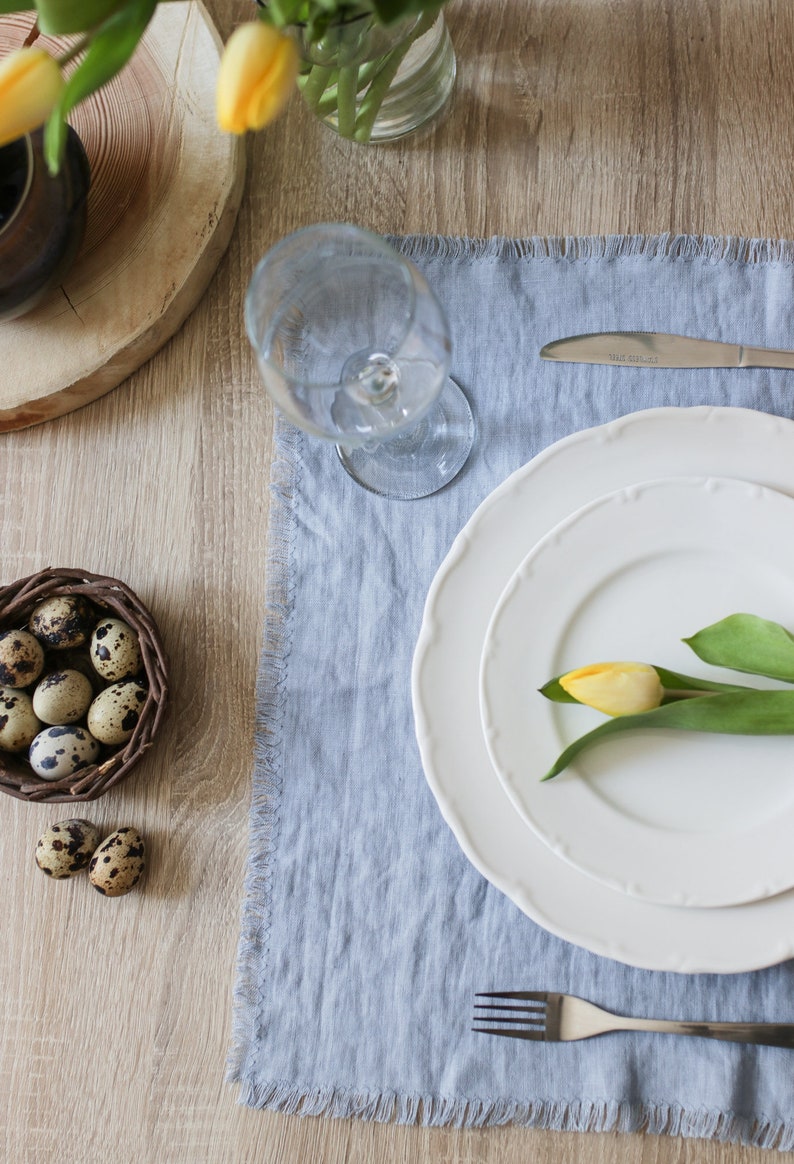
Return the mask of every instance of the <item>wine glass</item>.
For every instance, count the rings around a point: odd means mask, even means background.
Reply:
[[[449,328],[443,309],[419,270],[378,236],[349,224],[313,225],[289,235],[268,252],[255,269],[245,299],[245,322],[265,389],[286,417],[308,433],[335,442],[342,465],[359,484],[381,496],[407,500],[431,495],[453,479],[465,463],[473,444],[474,424],[468,401],[449,375],[451,348]]]

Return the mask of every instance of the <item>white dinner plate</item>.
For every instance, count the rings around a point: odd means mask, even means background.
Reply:
[[[560,858],[527,826],[510,801],[490,763],[479,717],[479,661],[488,623],[506,583],[531,547],[560,521],[591,499],[642,480],[674,476],[719,476],[750,480],[794,495],[794,422],[745,409],[696,407],[649,409],[568,437],[545,450],[511,476],[482,503],[455,540],[431,586],[414,658],[412,685],[416,733],[426,777],[446,821],[472,864],[533,920],[560,937],[596,953],[642,968],[686,972],[739,972],[775,964],[794,955],[794,890],[752,903],[718,909],[695,909],[651,904],[612,889]]]
[[[613,888],[656,903],[702,907],[734,905],[779,893],[794,886],[794,781],[790,778],[794,737],[742,737],[675,731],[646,731],[617,736],[584,751],[551,782],[540,781],[567,744],[607,719],[591,709],[548,702],[537,690],[548,680],[575,667],[615,660],[650,662],[689,675],[748,686],[784,685],[704,665],[680,639],[737,611],[794,624],[794,500],[784,493],[745,481],[711,478],[664,478],[629,486],[592,501],[553,528],[530,551],[508,583],[490,621],[482,653],[480,703],[485,740],[498,777],[523,819],[557,854]]]

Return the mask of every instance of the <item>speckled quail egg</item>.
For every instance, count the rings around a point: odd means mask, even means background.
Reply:
[[[102,743],[109,745],[118,745],[124,743],[131,737],[140,717],[147,695],[146,687],[134,680],[127,680],[110,686],[96,696],[88,710],[87,725],[92,735]]]
[[[88,820],[74,818],[55,823],[46,830],[38,840],[35,853],[36,863],[43,872],[55,879],[69,878],[87,866],[100,841],[100,833],[96,826]]]
[[[34,712],[43,723],[51,725],[62,725],[76,722],[84,717],[94,696],[94,691],[90,680],[82,673],[73,668],[49,673],[37,685],[32,697]]]
[[[25,692],[5,686],[0,686],[0,749],[14,753],[26,751],[42,726],[34,711],[31,697]]]
[[[117,830],[104,840],[92,857],[89,866],[89,880],[96,890],[106,896],[120,896],[129,892],[138,882],[145,866],[145,845],[143,839],[134,828],[124,827]]]
[[[142,670],[142,658],[137,633],[122,619],[108,618],[96,625],[91,638],[90,651],[91,662],[99,674],[109,683],[135,676]]]
[[[99,755],[100,744],[88,731],[81,727],[72,725],[51,726],[40,732],[31,743],[28,757],[30,765],[36,773],[44,779],[59,780],[70,776],[93,763]]]
[[[32,634],[49,648],[57,650],[83,645],[87,642],[93,625],[96,621],[96,612],[89,602],[81,595],[57,595],[44,600],[35,607],[29,619],[28,627]]]
[[[44,652],[38,640],[28,630],[9,630],[0,634],[0,684],[15,688],[25,687],[34,682],[41,674],[44,667]]]

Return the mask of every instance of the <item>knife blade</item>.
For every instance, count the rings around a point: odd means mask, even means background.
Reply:
[[[794,352],[790,351],[748,346],[686,336],[652,332],[605,332],[566,337],[546,344],[540,351],[540,357],[546,360],[636,367],[663,368],[705,368],[758,367],[794,369]]]

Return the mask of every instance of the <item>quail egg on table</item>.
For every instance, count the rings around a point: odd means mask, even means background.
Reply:
[[[0,749],[12,753],[25,752],[41,729],[42,725],[34,711],[31,697],[25,692],[6,686],[0,686]]]
[[[91,637],[90,652],[91,661],[97,672],[107,681],[114,682],[137,675],[142,670],[142,657],[137,633],[124,620],[113,618],[106,618],[96,626]]]
[[[138,722],[147,697],[147,690],[143,685],[133,679],[113,684],[96,696],[88,710],[87,721],[88,729],[97,740],[106,745],[119,745],[130,739]]]
[[[134,828],[124,827],[117,830],[103,841],[92,857],[89,866],[89,879],[94,888],[104,895],[113,897],[126,894],[133,888],[140,878],[145,866],[145,845],[143,839]]]
[[[83,718],[91,703],[94,693],[90,680],[79,671],[71,669],[52,672],[40,680],[33,693],[33,709],[39,719],[48,725],[60,725],[73,723]]]
[[[88,601],[80,595],[56,595],[44,600],[35,607],[29,619],[28,626],[32,634],[47,646],[53,649],[64,649],[85,644],[88,640],[92,627],[96,620],[96,612]]]
[[[72,725],[51,726],[39,732],[31,743],[28,758],[32,768],[42,779],[59,780],[70,776],[93,763],[99,755],[100,744],[85,728]]]
[[[25,687],[34,682],[40,675],[44,667],[44,653],[41,645],[36,637],[26,630],[12,630],[0,633],[0,684],[15,688]]]
[[[55,823],[46,830],[38,840],[35,853],[36,863],[43,872],[55,879],[62,879],[70,877],[86,867],[101,841],[99,831],[93,823],[83,819],[74,818]]]

